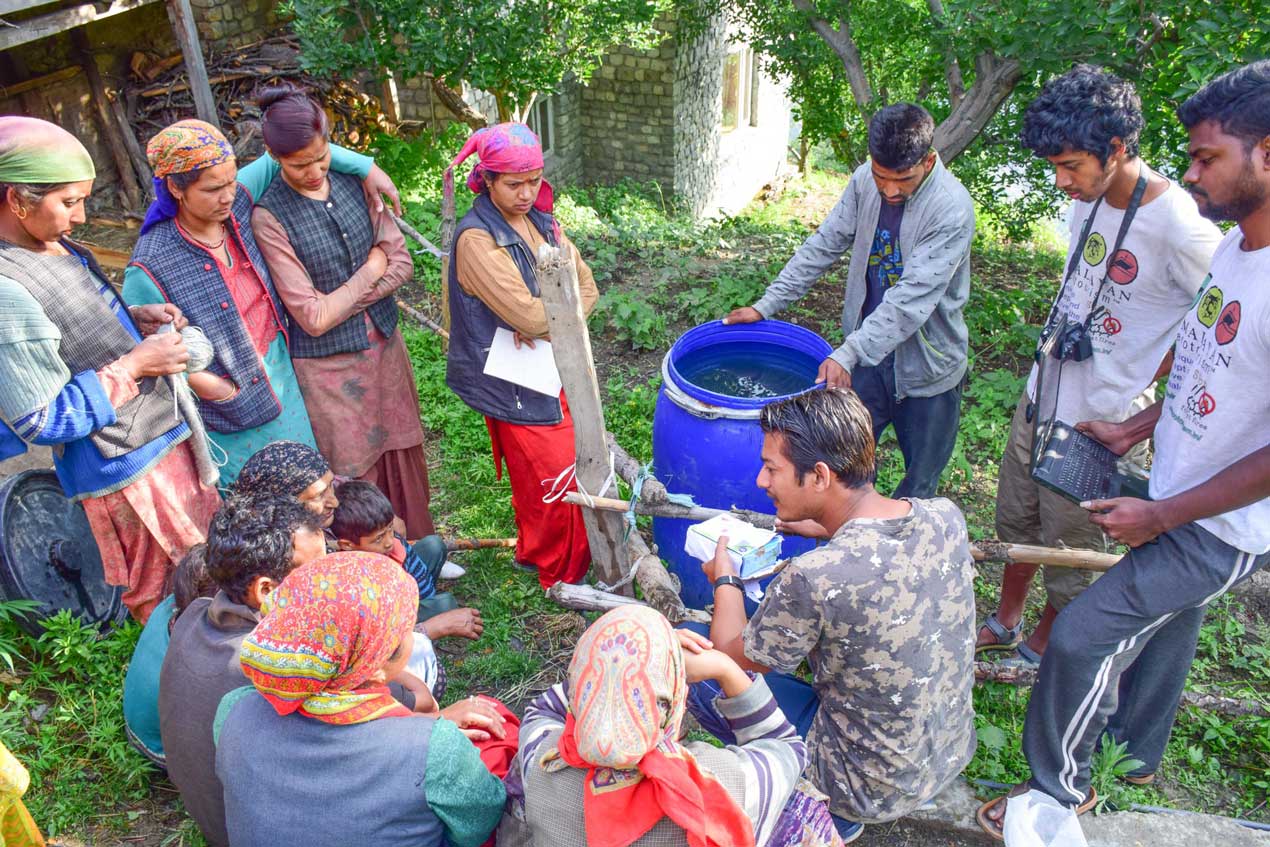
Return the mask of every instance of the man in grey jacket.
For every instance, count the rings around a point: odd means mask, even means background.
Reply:
[[[823,224],[797,251],[757,304],[733,310],[723,321],[729,325],[768,319],[800,299],[841,256],[850,251],[842,319],[844,342],[821,364],[816,382],[854,389],[871,413],[874,437],[893,424],[907,471],[894,497],[933,497],[941,473],[954,448],[959,419],[961,392],[967,366],[967,331],[962,312],[969,295],[969,257],[974,229],[974,207],[968,192],[944,166],[931,147],[935,123],[923,107],[897,103],[874,114],[869,127],[870,160],[855,170],[842,196]]]

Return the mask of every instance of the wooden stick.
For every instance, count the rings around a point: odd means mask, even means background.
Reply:
[[[133,168],[123,134],[125,124],[119,123],[116,113],[110,108],[110,98],[83,28],[76,28],[70,32],[70,39],[77,58],[87,75],[95,113],[117,171],[128,207],[132,209],[140,209],[145,197]]]
[[[623,606],[632,605],[648,605],[636,599],[605,592],[588,585],[576,585],[558,581],[547,590],[547,596],[559,604],[568,608],[590,611],[606,611]]]
[[[1270,716],[1270,707],[1256,700],[1235,698],[1186,690],[1182,695],[1182,704],[1231,716],[1253,715],[1258,716]],[[994,682],[1024,687],[1034,685],[1037,673],[1037,669],[1029,668],[1006,667],[994,662],[975,661],[975,677],[977,682]]]
[[[152,86],[139,92],[140,96],[146,98],[152,98],[180,92],[191,88],[191,82],[178,82],[172,84]],[[218,74],[208,77],[207,81],[209,85],[218,85],[226,82],[257,77],[261,75],[253,70],[244,72],[234,72]]]
[[[120,128],[123,140],[133,167],[142,186],[143,195],[148,197],[153,175],[143,149],[130,123],[127,118],[122,96],[119,91],[110,100],[110,107],[116,121]]]
[[[774,529],[774,515],[739,509],[731,510],[716,509],[697,506],[683,506],[669,502],[659,503],[651,503],[641,499],[636,505],[636,514],[704,521],[725,513],[739,517],[760,528]],[[593,497],[594,508],[606,511],[618,511],[625,512],[629,507],[628,501],[605,497]],[[563,497],[566,502],[585,507],[590,507],[590,503],[579,493],[570,492]]]
[[[609,478],[611,470],[603,410],[577,276],[576,262],[571,248],[563,250],[543,244],[539,252],[537,266],[538,284],[552,342],[551,348],[573,419],[576,453],[575,476],[579,489],[599,493]],[[619,515],[588,509],[583,512],[593,566],[602,582],[625,594],[631,594],[630,586],[620,584],[625,575],[629,552],[623,540],[624,526]]]
[[[72,78],[82,72],[82,68],[78,66],[72,66],[6,86],[0,86],[0,99],[6,99],[10,97],[17,97],[23,94]]]
[[[185,66],[198,117],[220,129],[217,107],[210,85],[196,24],[189,0],[167,0],[167,9],[172,29],[185,60]]]
[[[976,561],[1041,564],[1104,572],[1120,560],[1120,556],[1093,551],[1010,544],[993,540],[986,540],[971,544],[971,553]],[[773,516],[746,510],[726,510],[703,507],[686,507],[673,504],[652,504],[641,501],[636,504],[636,512],[640,514],[703,521],[724,514],[731,514],[742,518],[754,525],[770,529],[774,527]],[[625,512],[630,505],[627,501],[604,497],[592,497],[590,504],[581,494],[570,492],[563,498],[565,502],[596,510]]]
[[[444,253],[420,233],[408,222],[400,217],[393,215],[393,220],[404,234],[412,238],[421,245],[424,249],[437,258],[444,258]]]
[[[511,538],[477,538],[473,539],[463,538],[448,538],[444,539],[447,551],[457,551],[496,548],[512,548],[516,546],[518,540],[515,536]]]
[[[440,325],[424,314],[405,303],[398,300],[397,302],[400,309],[428,329],[436,333],[446,340],[450,337],[448,332]]]

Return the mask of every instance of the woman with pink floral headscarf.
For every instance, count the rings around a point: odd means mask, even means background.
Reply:
[[[565,397],[542,394],[483,373],[493,337],[500,328],[514,332],[517,346],[548,337],[548,326],[536,279],[536,259],[539,247],[547,243],[573,252],[584,311],[589,314],[599,296],[592,273],[562,232],[553,215],[553,190],[543,177],[544,161],[539,138],[524,124],[506,123],[476,131],[453,161],[445,175],[445,192],[453,194],[453,168],[473,154],[479,158],[466,183],[478,196],[457,227],[448,279],[451,332],[446,383],[465,403],[485,416],[499,477],[505,462],[510,480],[518,534],[515,562],[537,569],[541,585],[581,581],[589,565],[590,555],[580,507],[543,503],[543,481],[559,478],[575,461],[573,424]]]

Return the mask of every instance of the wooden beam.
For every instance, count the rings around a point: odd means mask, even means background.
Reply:
[[[82,73],[83,69],[78,66],[72,66],[35,77],[7,86],[0,86],[0,100],[19,96],[62,81],[70,79]]]
[[[87,3],[22,20],[0,30],[0,50],[7,50],[20,45],[58,34],[83,25],[108,18],[153,3],[158,0],[113,0],[106,8],[99,10],[97,4]]]
[[[133,168],[123,133],[125,127],[121,125],[110,105],[111,99],[90,48],[86,32],[81,28],[75,28],[69,35],[77,58],[88,77],[95,114],[118,174],[128,209],[138,210],[142,208],[145,197]]]
[[[101,266],[114,270],[122,270],[126,268],[131,258],[131,252],[100,246],[83,241],[79,242],[89,249]]]
[[[166,0],[166,6],[173,31],[184,58],[186,71],[198,118],[220,128],[215,100],[211,90],[198,32],[189,0]]]
[[[57,0],[0,0],[0,15],[8,15],[53,4]]]
[[[537,273],[540,297],[545,308],[555,361],[573,419],[576,454],[575,475],[579,489],[599,494],[611,472],[603,410],[577,276],[577,270],[572,248],[560,249],[545,244],[538,250]],[[624,523],[619,515],[588,509],[583,511],[593,566],[599,579],[614,590],[627,594],[633,593],[628,581],[623,584],[629,558],[624,538]]]
[[[115,92],[115,96],[110,99],[111,110],[121,130],[125,146],[132,164],[143,187],[143,192],[148,199],[151,188],[153,174],[141,144],[127,118],[127,114],[123,102],[122,92]]]

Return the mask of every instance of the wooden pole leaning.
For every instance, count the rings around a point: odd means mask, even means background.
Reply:
[[[579,489],[599,494],[610,477],[611,469],[603,411],[572,248],[560,249],[543,244],[539,252],[537,266],[539,293],[545,309],[554,357],[574,423],[576,456],[575,474]],[[593,566],[599,579],[610,586],[617,586],[627,573],[629,554],[624,539],[624,525],[620,516],[603,510],[585,509],[583,513]],[[629,583],[614,589],[625,595],[634,594]]]

